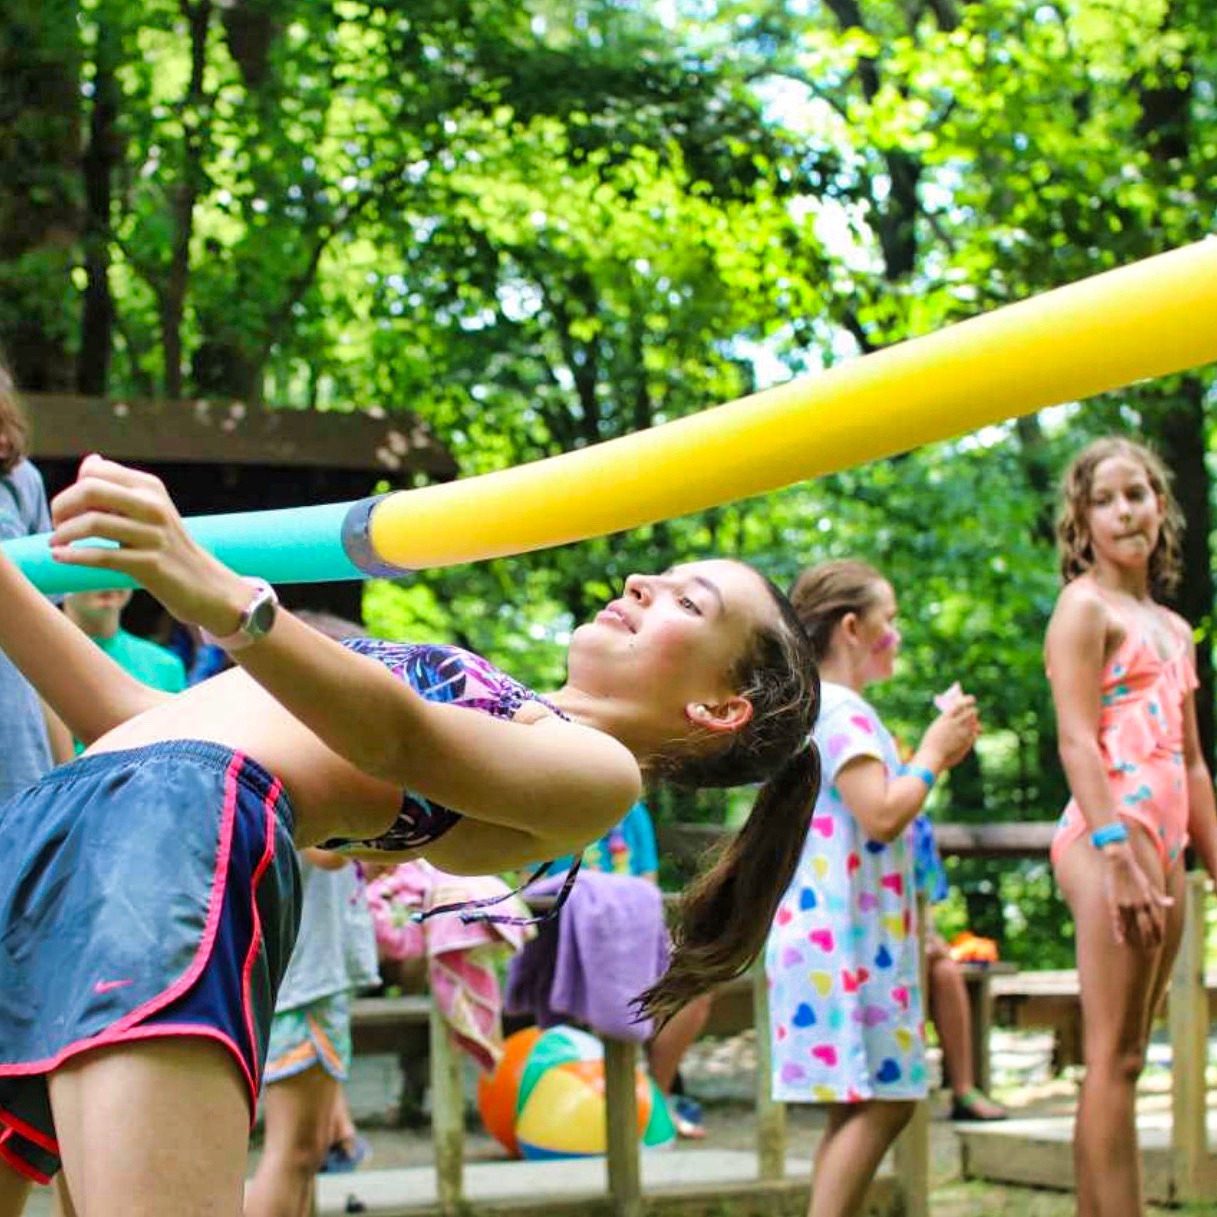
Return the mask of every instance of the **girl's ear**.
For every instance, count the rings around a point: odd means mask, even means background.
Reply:
[[[689,703],[685,708],[685,717],[694,725],[710,732],[719,733],[730,733],[738,731],[751,721],[753,714],[753,705],[749,699],[740,695],[733,695],[716,703]]]
[[[851,643],[857,641],[858,633],[859,614],[853,610],[844,614],[839,620],[836,629],[840,631],[844,640]]]

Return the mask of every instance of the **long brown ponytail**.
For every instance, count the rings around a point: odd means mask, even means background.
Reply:
[[[638,998],[642,1013],[663,1023],[693,997],[742,974],[762,950],[780,900],[794,876],[818,792],[821,766],[815,745],[809,742],[762,787],[746,822],[712,866],[687,889],[679,908],[671,965],[665,975]]]

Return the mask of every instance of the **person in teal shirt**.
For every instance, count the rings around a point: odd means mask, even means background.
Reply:
[[[133,595],[130,589],[73,593],[65,597],[63,607],[67,617],[128,672],[137,679],[154,688],[171,693],[181,692],[187,685],[186,671],[180,658],[168,649],[148,640],[133,635],[121,628],[121,615]]]

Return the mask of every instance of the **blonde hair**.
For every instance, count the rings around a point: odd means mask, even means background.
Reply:
[[[28,455],[29,433],[28,424],[12,379],[2,360],[0,360],[0,475],[8,473]]]
[[[1177,587],[1181,577],[1181,539],[1185,520],[1171,490],[1171,475],[1162,460],[1147,446],[1122,437],[1110,436],[1094,440],[1076,456],[1066,470],[1061,483],[1061,508],[1057,522],[1057,536],[1062,579],[1066,584],[1091,569],[1094,558],[1087,522],[1096,470],[1104,461],[1122,456],[1141,465],[1153,490],[1163,499],[1165,510],[1158,541],[1149,561],[1150,592],[1155,596],[1169,595]]]
[[[797,578],[790,591],[790,601],[808,636],[815,660],[820,663],[827,654],[835,627],[840,620],[849,613],[863,614],[878,602],[880,588],[886,581],[880,572],[864,561],[856,559],[835,559],[805,569]]]

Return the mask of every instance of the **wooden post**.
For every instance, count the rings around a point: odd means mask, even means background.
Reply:
[[[782,1180],[785,1176],[786,1134],[786,1105],[773,1099],[769,1003],[767,978],[762,955],[755,963],[752,970],[754,1023],[757,1051],[755,1082],[755,1097],[758,1174],[762,1181]]]
[[[453,1042],[446,1022],[436,1002],[431,1002],[429,1020],[431,1115],[439,1207],[445,1217],[457,1214],[463,1204],[464,1109],[463,1079],[459,1052]]]
[[[1186,878],[1183,936],[1172,975],[1169,999],[1169,1028],[1172,1062],[1172,1106],[1171,1151],[1172,1190],[1175,1201],[1184,1202],[1202,1197],[1198,1188],[1207,1153],[1205,1064],[1207,1059],[1208,1003],[1204,973],[1204,951],[1206,878],[1203,873],[1192,872]]]
[[[607,1161],[609,1190],[612,1201],[614,1217],[642,1217],[643,1209],[641,1188],[640,1143],[636,1089],[636,1044],[606,1037],[603,1041],[605,1080],[607,1131]]]
[[[916,1102],[911,1119],[897,1139],[893,1149],[896,1172],[904,1202],[904,1217],[929,1217],[930,1110],[928,1098]],[[917,902],[917,921],[920,935],[921,985],[923,1008],[928,1008],[928,972],[925,948],[927,921],[927,901],[920,895]]]

